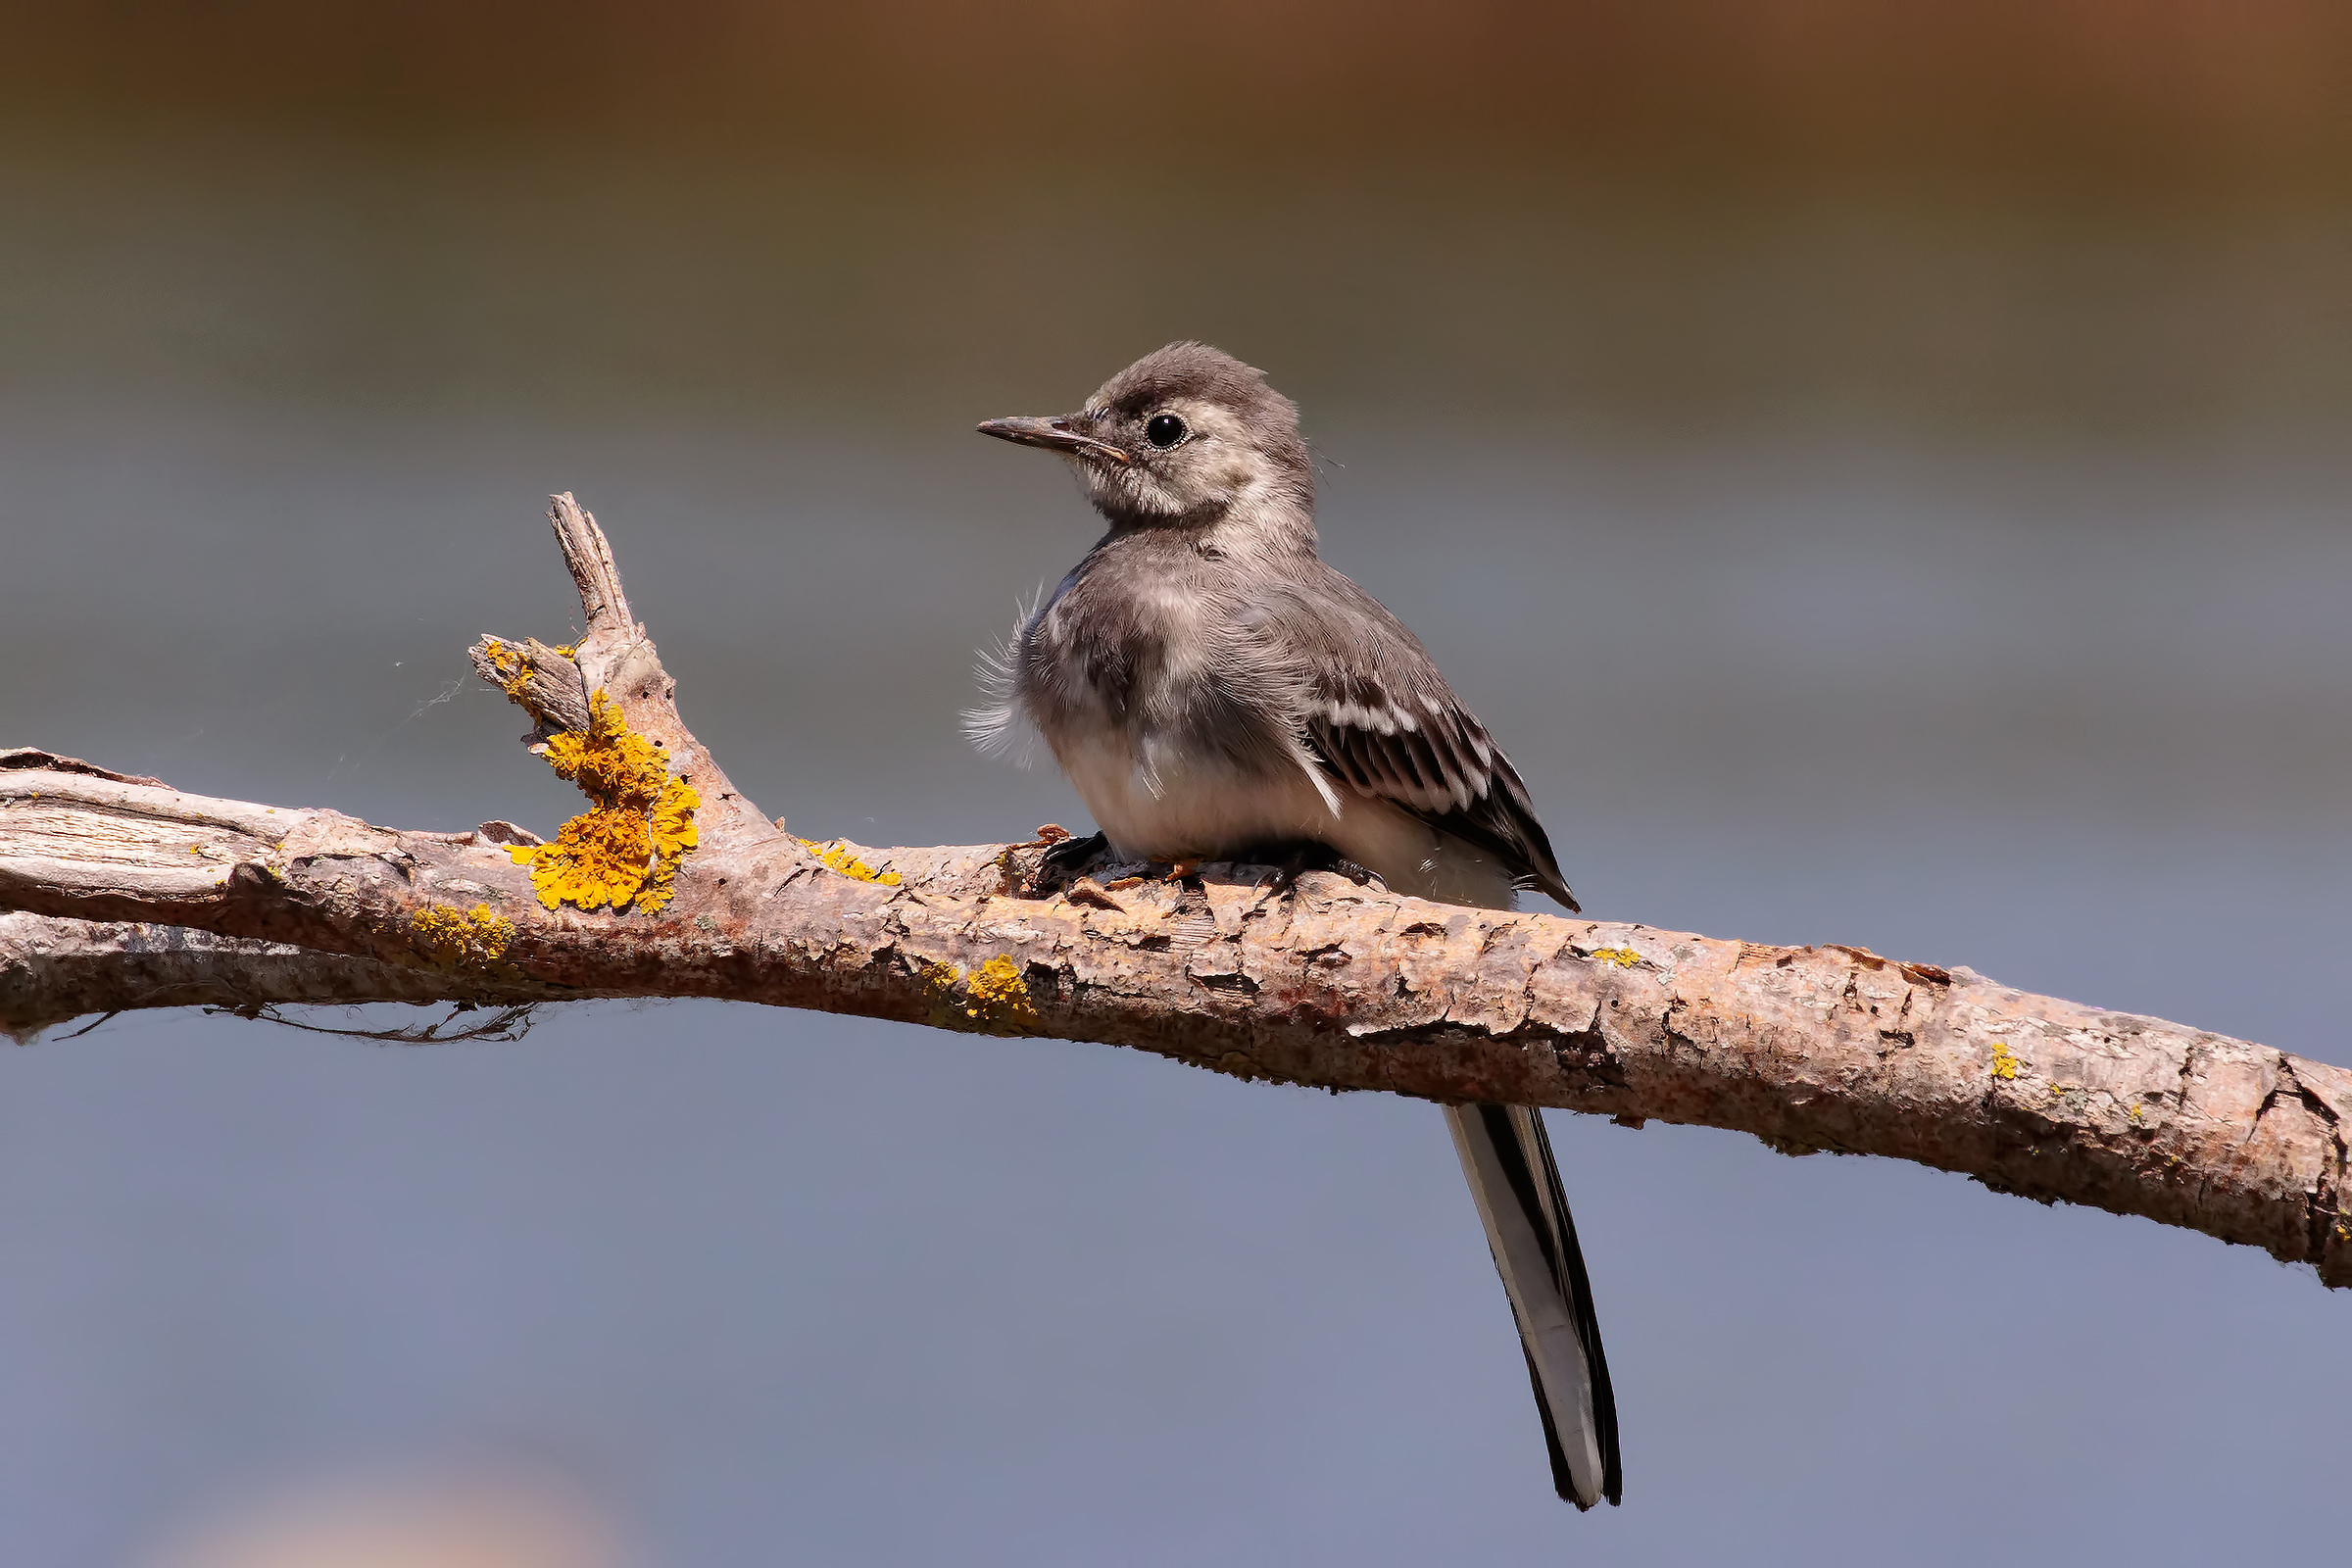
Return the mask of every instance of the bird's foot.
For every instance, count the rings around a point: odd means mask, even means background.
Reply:
[[[1315,841],[1303,841],[1291,847],[1279,858],[1269,861],[1275,874],[1265,883],[1258,902],[1292,893],[1305,872],[1320,870],[1342,875],[1357,886],[1376,885],[1385,886],[1374,872],[1347,858],[1328,845]]]
[[[1151,873],[1125,876],[1103,885],[1109,890],[1138,887],[1152,883],[1164,885],[1179,884],[1195,876],[1204,860],[1198,857],[1170,861],[1152,861]]]
[[[1056,830],[1058,837],[1041,830],[1041,840],[1047,845],[1046,852],[1038,860],[1036,871],[1026,879],[1023,897],[1048,897],[1087,871],[1108,849],[1106,836],[1100,832],[1081,838]],[[1026,849],[1034,846],[1023,845],[1014,848]]]
[[[1064,877],[1076,874],[1108,848],[1106,835],[1099,832],[1083,838],[1065,836],[1052,843],[1040,863],[1040,876],[1051,875]]]

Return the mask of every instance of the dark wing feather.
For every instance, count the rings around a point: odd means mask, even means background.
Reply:
[[[1455,696],[1423,647],[1390,612],[1345,576],[1316,561],[1320,580],[1305,584],[1296,603],[1264,606],[1264,620],[1279,623],[1303,685],[1305,740],[1332,774],[1365,796],[1391,802],[1436,828],[1499,858],[1524,886],[1543,890],[1572,910],[1578,909],[1522,779],[1482,724]]]

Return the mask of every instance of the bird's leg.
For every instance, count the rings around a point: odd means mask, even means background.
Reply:
[[[1376,873],[1343,856],[1329,845],[1313,840],[1299,840],[1282,847],[1280,853],[1265,862],[1274,866],[1275,874],[1266,884],[1259,902],[1291,893],[1304,873],[1311,870],[1330,871],[1346,877],[1359,887],[1379,882]]]
[[[1071,880],[1083,872],[1099,856],[1108,851],[1107,835],[1098,832],[1082,838],[1064,837],[1052,844],[1040,860],[1039,867],[1032,884],[1041,895]]]
[[[1137,875],[1124,877],[1103,885],[1106,890],[1117,890],[1141,886],[1155,881],[1164,884],[1180,884],[1196,875],[1200,866],[1206,861],[1204,857],[1191,857],[1163,862],[1155,861],[1151,863],[1165,868],[1152,875]]]

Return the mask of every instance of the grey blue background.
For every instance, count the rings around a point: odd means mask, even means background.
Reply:
[[[0,153],[0,735],[211,792],[445,829],[503,815],[550,832],[570,804],[463,656],[481,631],[557,639],[577,618],[541,498],[570,488],[602,518],[693,723],[748,792],[803,834],[879,844],[997,841],[1084,813],[1061,781],[975,757],[957,734],[973,653],[1094,537],[1057,466],[970,433],[979,417],[1064,411],[1131,357],[1180,335],[1231,348],[1299,399],[1322,466],[1325,551],[1411,623],[1521,764],[1590,911],[1728,937],[1853,944],[2352,1063],[2341,1021],[2352,722],[2352,190],[2306,142],[2224,141],[2222,162],[2105,160],[2100,121],[2034,122],[2052,152],[1954,157],[1933,122],[1859,171],[1808,142],[1695,130],[1698,166],[1481,121],[1272,159],[1232,126],[1197,139],[1165,100],[995,143],[944,119],[883,147],[791,123],[671,135],[424,107],[371,117],[301,101],[149,111],[86,85],[14,119]],[[1626,1505],[1581,1517],[1552,1499],[1505,1307],[1436,1113],[1421,1103],[1243,1085],[1128,1053],[720,1004],[557,1008],[523,1042],[400,1050],[183,1013],[136,1015],[0,1054],[0,1561],[31,1568],[122,1565],[210,1511],[310,1477],[521,1453],[569,1473],[622,1525],[643,1564],[2319,1561],[2340,1550],[2352,1317],[2302,1269],[2139,1221],[2035,1205],[1902,1163],[1778,1155],[1730,1133],[1553,1118],[1625,1411]]]

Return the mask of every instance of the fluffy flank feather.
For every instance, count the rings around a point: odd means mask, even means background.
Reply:
[[[1017,665],[1024,638],[1046,592],[1042,584],[1025,605],[1018,605],[1014,627],[999,645],[978,649],[973,673],[985,702],[964,711],[961,716],[962,727],[973,745],[986,756],[1007,759],[1025,768],[1034,764],[1043,739],[1018,696]]]

